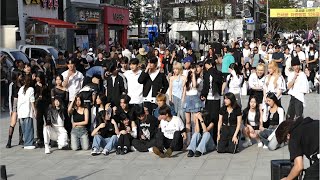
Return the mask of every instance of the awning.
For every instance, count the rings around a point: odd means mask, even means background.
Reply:
[[[71,23],[67,22],[57,19],[50,18],[34,17],[30,17],[34,20],[46,23],[49,25],[53,26],[57,28],[63,28],[76,29],[77,27],[76,25]]]

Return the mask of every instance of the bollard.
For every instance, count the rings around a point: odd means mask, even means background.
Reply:
[[[6,167],[5,165],[1,165],[1,180],[7,180]]]

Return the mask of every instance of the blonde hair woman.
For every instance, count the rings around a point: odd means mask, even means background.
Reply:
[[[266,77],[264,86],[263,90],[264,94],[264,101],[265,103],[267,93],[270,92],[271,92],[275,93],[280,103],[282,101],[280,101],[282,94],[282,92],[286,90],[286,86],[285,81],[279,70],[278,65],[275,61],[271,61],[268,65],[268,73],[269,73]]]
[[[177,62],[176,61],[173,65],[173,74],[170,78],[169,81],[169,99],[170,103],[173,103],[174,105],[175,112],[177,113],[177,116],[181,117],[182,120],[184,120],[184,114],[185,113],[181,112],[182,108],[182,99],[183,89],[185,85],[187,78],[182,74],[183,72],[183,67],[181,63]]]

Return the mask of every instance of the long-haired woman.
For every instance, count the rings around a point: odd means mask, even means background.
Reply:
[[[84,101],[79,95],[75,97],[75,98],[70,104],[68,108],[68,112],[71,117],[72,117],[72,128],[73,126],[71,133],[71,146],[72,150],[77,150],[79,149],[79,145],[81,145],[82,150],[88,150],[89,148],[89,143],[88,132],[86,127],[88,123],[89,117],[89,113],[88,109],[84,107]]]
[[[217,150],[218,153],[236,153],[239,141],[239,134],[242,117],[241,109],[236,100],[235,94],[231,93],[226,93],[224,96],[224,104],[221,108],[219,114],[218,128],[217,141],[218,145]]]
[[[245,138],[246,142],[241,146],[246,147],[253,145],[252,144],[251,139],[255,139],[257,142],[261,142],[260,141],[258,134],[263,128],[262,123],[263,125],[262,116],[262,112],[260,108],[259,107],[258,98],[254,95],[249,97],[248,105],[247,106],[243,111],[242,119],[244,124],[244,129],[243,127],[242,132]]]
[[[187,145],[191,139],[191,114],[200,112],[203,107],[203,104],[200,98],[199,94],[198,87],[201,86],[202,80],[196,72],[196,67],[192,66],[190,72],[189,70],[187,80],[184,87],[183,96],[183,100],[184,104],[183,108],[185,112],[186,123],[187,141]]]
[[[119,155],[119,154],[123,155],[128,153],[129,152],[130,152],[131,145],[133,138],[137,138],[137,126],[134,120],[130,120],[128,115],[124,114],[126,113],[121,113],[119,116],[120,125],[119,130],[118,146],[116,150],[116,154]]]
[[[9,101],[10,119],[10,123],[8,141],[6,147],[7,148],[11,148],[11,144],[12,138],[14,131],[15,126],[17,122],[17,110],[18,92],[19,90],[23,84],[23,73],[20,71],[13,71],[12,76],[12,81],[9,86]],[[19,145],[21,145],[23,144],[22,135],[22,131],[20,123],[19,124]]]

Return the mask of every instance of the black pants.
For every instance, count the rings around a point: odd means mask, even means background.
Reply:
[[[154,103],[148,102],[144,102],[143,105],[144,107],[148,108],[148,111],[150,115],[153,115],[153,111],[157,108],[157,105]]]
[[[319,159],[318,161],[313,163],[310,167],[306,169],[304,177],[304,180],[319,180]]]
[[[205,106],[205,110],[209,113],[210,117],[210,119],[212,119],[214,124],[213,131],[213,139],[215,143],[216,144],[217,144],[216,139],[217,141],[217,134],[218,130],[217,126],[219,117],[220,104],[220,100],[207,100]]]
[[[36,109],[37,109],[36,114],[36,119],[37,123],[36,121],[37,127],[37,139],[42,142],[44,142],[43,133],[44,120],[45,122],[47,118],[47,108],[48,106],[42,103],[38,103],[40,104],[37,104]]]
[[[163,133],[160,131],[158,131],[156,135],[156,147],[162,150],[165,148],[167,149],[170,148],[174,151],[178,151],[182,150],[183,146],[183,139],[181,133],[181,131],[175,131],[174,134],[173,139],[169,139],[165,137]]]
[[[89,138],[89,142],[91,142],[92,144],[93,140],[93,136],[91,136],[91,131],[92,133],[91,128],[91,121],[92,123],[91,116],[91,109],[92,107],[90,102],[85,102],[84,104],[85,108],[87,108],[89,113],[88,114],[88,124],[86,126],[87,132],[88,130]]]
[[[148,149],[154,146],[155,146],[156,142],[156,139],[152,139],[148,141],[146,140],[133,139],[132,142],[132,144],[136,150],[137,149],[140,152],[148,152]]]
[[[132,136],[129,134],[121,134],[118,139],[118,147],[119,145],[122,149],[125,145],[128,149],[129,151],[131,146]]]
[[[232,142],[232,138],[236,130],[236,126],[222,126],[220,132],[220,139],[218,143],[217,153],[235,153],[236,149],[237,149],[237,145]],[[239,137],[238,138],[239,140]]]
[[[302,117],[303,111],[303,103],[297,99],[293,96],[292,95],[289,103],[288,110],[287,114],[288,118]]]

